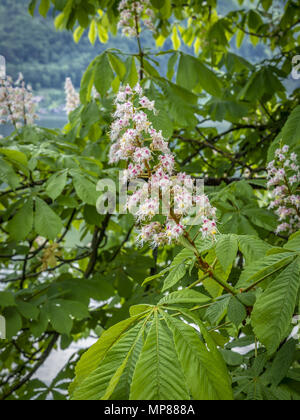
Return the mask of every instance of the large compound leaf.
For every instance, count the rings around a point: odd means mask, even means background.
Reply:
[[[264,257],[272,246],[268,244],[255,236],[242,235],[238,237],[239,248],[243,255],[246,261],[247,265],[257,261]]]
[[[288,119],[288,120],[280,133],[270,147],[268,155],[268,160],[271,161],[274,157],[276,149],[280,147],[280,144],[285,144],[291,147],[299,146],[300,142],[300,106],[297,106],[293,111]]]
[[[236,235],[222,235],[216,246],[216,254],[219,261],[225,273],[227,271],[230,266],[232,266],[236,258],[238,250],[238,243]]]
[[[130,357],[140,337],[143,327],[143,323],[141,322],[124,334],[115,345],[111,347],[102,361],[98,368],[89,374],[74,391],[73,398],[75,400],[108,400],[111,396],[119,382],[122,375],[128,363]]]
[[[134,375],[131,390],[131,394],[130,398],[134,400],[186,400],[190,399],[187,387],[183,379],[183,375],[181,369],[174,347],[171,335],[159,319],[157,312],[156,312],[148,335],[140,356]]]
[[[238,283],[238,287],[242,287],[251,285],[263,280],[274,274],[291,263],[296,256],[296,254],[291,252],[284,252],[282,253],[269,255],[257,261],[253,261],[243,272]]]
[[[194,328],[164,313],[165,318],[170,329],[172,330],[176,349],[180,361],[187,381],[192,393],[194,399],[201,400],[231,400],[233,399],[230,379],[224,361],[207,333],[206,337],[207,347],[202,341]]]
[[[100,338],[82,357],[76,367],[76,377],[75,381],[71,384],[70,389],[71,395],[77,387],[94,371],[95,371],[111,348],[115,344],[120,340],[121,336],[127,332],[134,324],[140,317],[140,315],[125,320],[115,325],[108,330],[104,332]]]
[[[298,257],[294,262],[287,267],[270,285],[262,295],[258,299],[254,307],[252,315],[252,324],[255,332],[258,338],[267,348],[270,354],[276,351],[283,339],[287,336],[296,304],[297,295],[300,285],[300,260]]]

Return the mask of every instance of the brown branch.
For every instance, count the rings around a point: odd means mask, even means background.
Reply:
[[[0,198],[8,194],[13,193],[35,187],[36,186],[41,186],[47,182],[48,180],[49,179],[44,179],[46,180],[35,181],[27,185],[23,185],[15,189],[11,189],[0,193]]]
[[[121,244],[113,255],[111,259],[108,261],[111,262],[115,260],[115,259],[121,251],[125,244],[127,243],[134,228],[134,225],[133,225],[128,232],[125,238]]]
[[[29,373],[19,382],[14,385],[6,392],[0,397],[0,400],[5,400],[11,396],[12,394],[18,390],[30,380],[38,370],[44,363],[49,356],[55,345],[59,337],[59,333],[55,333],[52,338],[47,348],[42,355],[40,359],[33,368],[30,373]]]
[[[85,272],[85,278],[88,278],[92,273],[94,269],[97,262],[98,252],[98,250],[105,237],[105,232],[108,226],[111,216],[112,215],[107,214],[102,224],[101,230],[99,227],[95,227],[95,229],[93,237],[91,249],[92,249],[90,260],[87,268]]]

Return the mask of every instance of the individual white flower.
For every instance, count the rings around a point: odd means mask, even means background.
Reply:
[[[218,230],[217,229],[217,225],[215,221],[214,220],[204,219],[203,221],[203,225],[201,229],[202,234],[203,238],[212,237],[213,237],[217,234]]]
[[[80,104],[80,98],[73,85],[72,81],[70,77],[68,77],[65,82],[66,105],[65,109],[67,113],[68,114],[75,110]]]

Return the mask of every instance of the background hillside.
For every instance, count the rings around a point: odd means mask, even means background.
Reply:
[[[43,97],[42,107],[49,111],[59,108],[64,101],[64,94],[63,90],[66,77],[71,77],[75,86],[79,88],[82,75],[86,68],[95,56],[108,47],[97,42],[95,46],[91,46],[86,33],[77,45],[74,41],[72,33],[55,31],[51,15],[46,20],[38,15],[33,20],[27,10],[28,2],[23,0],[0,0],[0,54],[6,58],[7,64],[7,73],[16,79],[19,72],[23,73],[26,81],[31,84],[35,92]],[[118,48],[124,51],[136,50],[135,43],[120,36],[109,40],[109,48]]]
[[[117,48],[123,51],[132,53],[136,51],[136,45],[134,40],[126,39],[120,35],[109,40],[108,44],[104,45],[97,41],[94,47],[89,43],[87,31],[77,45],[74,41],[72,33],[56,31],[53,24],[53,16],[49,15],[46,20],[37,14],[33,20],[27,11],[28,1],[20,0],[0,0],[0,54],[7,58],[7,73],[16,79],[19,72],[23,73],[26,81],[31,84],[36,94],[44,98],[42,102],[42,113],[48,113],[53,111],[60,112],[64,101],[64,82],[66,77],[71,77],[75,86],[79,87],[83,72],[95,56],[107,48]],[[249,61],[258,61],[268,55],[268,51],[261,44],[254,48],[251,43],[245,42],[242,49],[237,52]],[[225,0],[219,4],[220,13],[225,14],[229,11],[239,7],[237,0]],[[154,47],[154,40],[146,34],[143,38],[143,46],[149,48]],[[171,42],[167,41],[163,49],[168,49],[172,47]],[[161,61],[164,66],[168,57],[162,55]],[[234,43],[231,48],[235,49]]]
[[[66,75],[72,77],[76,87],[80,85],[82,73],[94,57],[107,47],[98,42],[94,47],[89,43],[87,35],[83,36],[78,45],[73,41],[72,33],[56,31],[53,25],[53,20],[51,16],[45,19],[38,15],[34,19],[28,14],[26,1],[22,0],[1,0],[0,5],[0,53],[6,57],[8,73],[15,77],[22,70],[27,81],[32,84],[34,89],[47,88],[62,89]],[[110,46],[119,48],[123,50],[128,50],[128,40],[118,37],[110,41]]]

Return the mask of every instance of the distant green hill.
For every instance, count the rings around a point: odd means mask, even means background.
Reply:
[[[83,72],[95,56],[99,54],[106,48],[117,48],[125,52],[133,52],[137,50],[136,41],[120,36],[110,39],[108,43],[104,45],[97,42],[94,47],[89,43],[87,32],[77,45],[74,41],[72,33],[67,31],[57,32],[54,27],[51,14],[46,20],[37,14],[33,19],[27,11],[29,0],[0,0],[0,55],[6,56],[7,64],[7,74],[17,78],[19,72],[23,73],[26,81],[31,84],[36,92],[45,98],[42,104],[43,109],[58,108],[64,101],[63,87],[66,77],[71,77],[75,86],[79,87]],[[256,61],[266,57],[268,53],[260,44],[256,49],[249,42],[245,42],[242,49],[236,52],[251,61]],[[237,0],[223,0],[219,7],[219,12],[225,14],[238,6]],[[147,32],[143,38],[143,47],[151,47],[154,43],[152,37]],[[167,56],[162,56],[158,59],[166,67]],[[170,42],[164,46],[165,50],[173,47]],[[234,40],[231,47],[236,51]],[[185,46],[181,46],[185,50],[190,50]]]
[[[94,47],[89,42],[86,34],[78,44],[74,43],[72,33],[64,32],[56,32],[53,24],[53,20],[51,16],[46,20],[39,16],[33,18],[27,13],[27,0],[0,0],[0,54],[6,57],[7,63],[7,73],[16,77],[20,71],[24,74],[26,81],[32,84],[34,90],[40,90],[41,88],[62,89],[66,77],[70,75],[76,86],[79,86],[82,74],[92,59],[108,46],[102,45],[98,41]],[[121,37],[109,40],[109,47],[115,47],[126,51],[135,49],[135,43]]]

